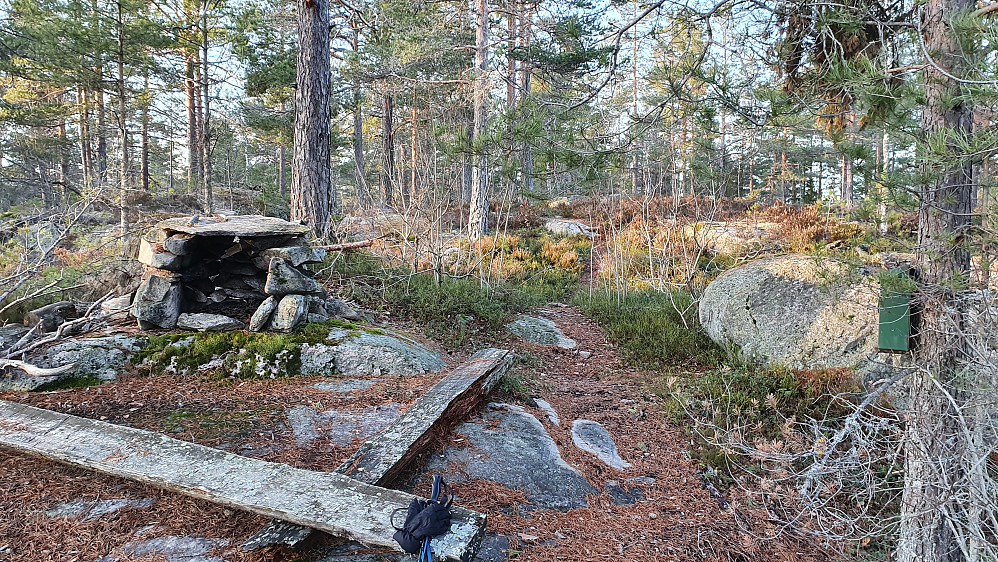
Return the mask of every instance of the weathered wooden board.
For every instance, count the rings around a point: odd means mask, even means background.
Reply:
[[[366,441],[351,458],[337,468],[336,472],[349,475],[356,479],[371,484],[388,485],[424,451],[435,435],[462,421],[479,403],[512,362],[513,354],[505,350],[490,348],[478,352],[467,362],[456,368],[406,410],[402,416],[378,434]],[[295,545],[309,536],[309,530],[279,521],[273,521],[243,544],[244,548],[251,550],[274,544]]]
[[[309,471],[236,455],[223,451],[174,439],[156,433],[73,416],[0,400],[0,445],[25,453],[151,484],[162,488],[356,540],[364,544],[398,548],[392,537],[391,513],[395,508],[407,506],[414,496],[360,482],[342,474]],[[442,558],[466,561],[480,542],[485,525],[485,515],[455,506],[451,532],[434,540],[434,552]]]
[[[337,468],[339,472],[371,484],[385,485],[392,482],[426,447],[438,431],[445,431],[463,420],[481,401],[512,361],[513,356],[510,352],[493,348],[479,351],[469,361],[462,364],[429,390],[406,410],[404,414],[376,435],[367,440],[350,459]]]

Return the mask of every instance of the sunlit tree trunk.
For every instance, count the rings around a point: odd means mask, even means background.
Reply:
[[[116,4],[117,12],[117,63],[118,117],[120,137],[121,153],[119,176],[120,184],[120,231],[123,236],[128,231],[128,219],[127,214],[128,200],[129,148],[129,143],[127,127],[127,109],[125,75],[125,37],[123,8],[122,4],[123,0],[119,0]]]
[[[362,93],[359,78],[354,82],[353,93],[353,139],[355,184],[358,203],[361,208],[368,208],[371,204],[371,196],[366,181],[364,159]],[[352,22],[353,32],[351,45],[354,52],[359,54],[359,29],[356,24]]]
[[[469,223],[469,238],[476,240],[488,232],[489,196],[490,185],[488,152],[483,139],[489,116],[489,81],[488,77],[489,55],[489,12],[487,0],[476,0],[476,34],[473,138],[477,148],[474,153]]]
[[[959,423],[964,396],[959,384],[961,360],[968,355],[964,306],[958,299],[956,285],[970,273],[970,258],[966,238],[970,224],[970,203],[974,182],[970,159],[956,141],[949,141],[946,156],[936,155],[923,148],[927,178],[920,188],[921,203],[918,234],[918,259],[921,269],[921,328],[917,356],[920,367],[912,376],[905,434],[905,475],[897,556],[900,562],[946,562],[969,559],[959,548],[963,539],[954,532],[957,525],[964,529],[977,523],[969,520],[953,484],[963,485],[964,474],[960,457],[972,446]],[[923,69],[925,99],[921,119],[922,134],[928,139],[943,137],[965,139],[972,133],[973,110],[954,77],[964,76],[968,64],[964,58],[968,45],[959,41],[947,22],[974,8],[974,0],[927,0],[922,13],[922,38],[934,61]]]
[[[529,0],[523,0],[520,5],[522,12],[520,20],[521,29],[520,36],[520,42],[523,48],[528,48],[531,42],[533,7]],[[528,141],[524,146],[523,153],[523,173],[526,190],[531,193],[534,189],[534,159],[531,145]],[[531,91],[531,70],[529,61],[521,61],[520,78],[521,97],[525,100],[529,98]]]
[[[214,209],[214,202],[212,180],[212,147],[210,135],[210,131],[209,52],[208,5],[209,0],[205,0],[201,13],[201,82],[200,87],[202,99],[200,121],[200,134],[199,145],[201,150],[200,154],[202,191],[202,210],[206,213],[212,213]]]
[[[148,192],[150,188],[149,149],[149,106],[150,102],[149,79],[148,69],[144,70],[144,94],[145,98],[142,104],[141,127],[141,168],[140,172],[141,178],[141,187],[144,192]]]
[[[395,160],[393,106],[393,98],[391,94],[385,93],[382,100],[382,132],[383,160],[381,180],[384,204],[390,207],[394,205],[395,177]]]
[[[297,18],[299,38],[297,61],[297,81],[295,95],[294,148],[292,162],[291,219],[300,221],[311,226],[317,235],[325,236],[329,229],[331,192],[329,151],[330,135],[330,89],[331,85],[330,60],[329,0],[297,0]]]

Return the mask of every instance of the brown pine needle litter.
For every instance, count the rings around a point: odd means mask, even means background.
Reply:
[[[688,459],[689,437],[665,411],[663,400],[648,389],[662,374],[625,368],[600,328],[570,307],[554,306],[539,311],[592,356],[585,358],[571,350],[527,344],[511,337],[504,344],[533,359],[512,373],[527,379],[532,397],[549,401],[562,421],[558,427],[530,400],[518,402],[544,424],[567,463],[578,469],[599,492],[587,498],[588,507],[563,512],[531,508],[524,493],[482,478],[448,484],[462,506],[488,514],[488,531],[508,538],[510,560],[549,561],[599,560],[712,561],[822,561],[830,557],[808,538],[789,534],[763,541],[742,529],[747,524],[762,535],[772,531],[759,511],[729,496],[732,506],[723,508],[705,487],[694,462]],[[0,561],[23,562],[90,562],[112,553],[122,562],[157,558],[129,558],[121,548],[132,541],[171,536],[198,536],[228,541],[209,553],[233,562],[314,561],[341,541],[322,534],[298,551],[278,546],[247,553],[238,546],[265,524],[267,519],[132,482],[0,450]],[[5,393],[2,398],[62,412],[165,433],[173,437],[305,469],[331,471],[351,455],[363,440],[359,436],[343,446],[321,437],[301,446],[295,442],[285,412],[294,406],[307,406],[317,411],[354,409],[393,404],[406,408],[444,375],[440,374],[381,380],[365,389],[342,394],[314,389],[321,376],[246,381],[195,376],[178,377],[126,375],[116,384],[43,393]],[[571,424],[576,418],[600,422],[614,438],[622,458],[633,466],[621,471],[609,467],[572,443]],[[82,516],[53,517],[45,513],[66,502],[153,498],[151,507],[129,508],[89,520]],[[617,505],[607,490],[610,480],[637,499],[632,505]],[[468,446],[467,440],[455,444],[456,434],[435,437],[437,453],[446,445]],[[429,495],[429,473],[416,480],[414,493]],[[493,396],[494,400],[518,400],[511,396]],[[449,357],[454,366],[464,358]]]

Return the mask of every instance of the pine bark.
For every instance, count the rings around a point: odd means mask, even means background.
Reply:
[[[326,236],[330,220],[330,90],[331,84],[330,63],[329,0],[297,0],[297,21],[299,40],[297,60],[297,87],[295,93],[294,147],[292,159],[291,218],[311,226],[317,235]]]
[[[192,193],[200,183],[201,170],[199,140],[201,127],[198,115],[199,98],[198,83],[196,76],[196,57],[189,54],[185,61],[185,89],[187,113],[187,133],[188,171],[187,177],[188,183],[188,193]]]
[[[382,130],[383,162],[381,176],[381,180],[384,204],[389,207],[394,206],[395,178],[395,159],[393,109],[393,98],[391,94],[385,93],[382,100]]]
[[[953,283],[969,274],[970,260],[966,237],[970,224],[970,203],[974,180],[969,157],[951,140],[945,158],[923,152],[929,179],[920,188],[921,205],[919,219],[918,250],[922,287],[920,292],[921,326],[917,356],[920,366],[912,376],[905,439],[905,476],[897,557],[902,562],[950,562],[964,559],[951,519],[961,528],[971,525],[952,485],[965,480],[960,456],[972,446],[959,422],[962,393],[957,387],[961,359],[966,357],[965,313]],[[967,67],[963,48],[947,21],[959,12],[968,12],[974,8],[974,0],[930,0],[924,5],[922,34],[926,49],[935,59],[923,71],[926,98],[920,126],[927,140],[945,132],[949,138],[966,138],[972,133],[973,111],[966,97],[960,95],[960,84],[948,76],[963,76]]]
[[[79,137],[81,162],[83,177],[84,187],[88,189],[93,186],[93,151],[90,124],[90,102],[86,88],[80,88],[78,92],[78,98],[80,103],[79,122]]]
[[[202,197],[202,210],[206,213],[214,213],[214,201],[212,187],[212,163],[211,154],[212,148],[210,140],[210,103],[209,80],[209,33],[207,15],[208,10],[207,1],[202,8],[201,21],[201,76],[200,91],[202,99],[200,121],[200,137],[199,141],[201,169]]]
[[[362,97],[361,82],[356,78],[353,89],[353,102],[354,106],[353,119],[353,138],[355,182],[358,203],[361,208],[368,208],[371,204],[371,195],[366,182],[364,156]],[[359,53],[359,30],[356,23],[352,23],[353,35],[351,41],[352,48],[355,53]]]
[[[476,34],[474,104],[474,120],[473,137],[477,146],[474,153],[469,220],[469,239],[476,240],[488,232],[489,196],[490,183],[488,153],[482,140],[489,119],[489,81],[488,77],[489,57],[489,10],[487,0],[476,0]]]
[[[141,168],[140,172],[141,180],[141,187],[144,192],[148,192],[150,188],[149,149],[149,80],[148,69],[145,69],[144,76],[144,88],[145,98],[142,105],[141,126]]]
[[[127,105],[125,80],[124,47],[124,21],[122,0],[118,0],[117,5],[117,63],[118,77],[117,81],[118,99],[118,116],[121,150],[119,177],[120,183],[120,230],[123,236],[128,230],[128,219],[127,214],[128,200],[129,148],[129,141],[127,127]]]

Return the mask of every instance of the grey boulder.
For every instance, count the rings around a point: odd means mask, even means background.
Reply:
[[[132,303],[131,312],[138,319],[140,327],[144,328],[155,327],[170,329],[175,327],[180,312],[181,298],[181,288],[179,283],[171,279],[157,275],[150,275],[139,285]]]
[[[564,461],[555,442],[537,418],[518,406],[506,404],[490,404],[478,420],[462,424],[455,433],[467,438],[468,442],[445,448],[442,455],[435,455],[428,461],[426,471],[442,472],[446,481],[462,481],[468,478],[490,480],[514,490],[523,491],[530,503],[540,508],[564,511],[587,506],[586,495],[598,492],[576,469]]]
[[[554,345],[566,349],[572,349],[576,347],[576,342],[563,334],[553,321],[544,318],[522,315],[515,321],[506,326],[507,330],[528,342],[541,345]]]
[[[182,313],[178,316],[177,327],[183,329],[201,331],[223,331],[240,330],[245,326],[243,322],[224,315],[204,313]]]
[[[572,434],[573,442],[577,447],[590,453],[609,466],[620,470],[632,466],[620,457],[615,443],[607,430],[598,422],[580,419],[573,422],[572,427]]]
[[[278,299],[273,296],[269,296],[259,305],[250,319],[249,326],[250,331],[256,332],[260,331],[266,326],[275,310],[278,306]]]
[[[439,355],[431,352],[421,345],[414,342],[407,342],[389,335],[364,333],[347,339],[336,346],[335,361],[336,372],[347,375],[368,375],[401,376],[437,372],[447,367]]]
[[[844,262],[801,255],[787,255],[756,260],[723,273],[707,287],[699,304],[699,319],[708,336],[724,348],[739,350],[743,359],[770,367],[780,366],[809,369],[861,366],[877,354],[878,309],[879,286],[872,280]]]
[[[270,323],[270,329],[277,331],[289,332],[294,330],[305,323],[309,302],[309,297],[298,294],[289,294],[282,298],[273,313]]]
[[[322,289],[318,282],[302,273],[290,265],[284,260],[278,257],[273,257],[270,262],[265,290],[268,295],[281,296],[292,294],[314,294],[321,293]]]

